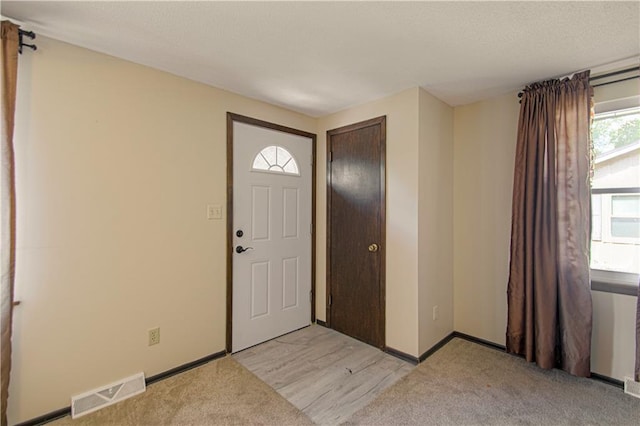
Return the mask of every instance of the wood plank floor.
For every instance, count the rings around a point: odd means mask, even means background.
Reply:
[[[368,345],[332,330],[318,325],[308,327],[234,354],[234,358],[306,414],[315,423],[321,425],[331,425],[338,424],[346,420],[355,412],[369,403],[382,391],[410,372],[415,366]]]

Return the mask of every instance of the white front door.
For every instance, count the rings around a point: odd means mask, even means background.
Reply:
[[[311,270],[312,142],[310,138],[233,121],[233,224],[232,271],[233,275],[232,314],[232,352],[238,351],[308,325],[311,321]]]

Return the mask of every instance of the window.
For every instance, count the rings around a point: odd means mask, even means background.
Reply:
[[[634,239],[640,239],[640,195],[613,195],[611,199],[612,204],[611,223],[611,234],[613,238]],[[635,241],[629,241],[632,243]]]
[[[293,175],[299,175],[299,171],[297,163],[293,157],[285,148],[278,146],[268,146],[263,149],[255,156],[252,167],[252,170],[257,171],[288,174]]]
[[[640,273],[640,107],[626,109],[598,114],[593,118],[592,135],[594,154],[592,188],[592,207],[591,262],[592,271],[596,270],[594,276],[605,277],[615,277],[626,276],[637,285],[638,275],[630,275]]]

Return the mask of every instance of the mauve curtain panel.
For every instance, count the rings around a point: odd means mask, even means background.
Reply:
[[[592,322],[592,305],[590,289],[589,249],[590,239],[590,181],[591,153],[590,132],[592,89],[589,83],[589,70],[575,75],[571,79],[553,80],[533,84],[525,88],[521,103],[517,139],[513,194],[510,272],[507,292],[508,296],[507,352],[518,354],[546,369],[558,367],[574,375],[588,377],[590,373],[590,353]]]
[[[7,426],[7,407],[9,380],[11,365],[11,341],[14,275],[15,269],[15,196],[14,161],[13,139],[16,93],[19,27],[7,21],[1,21],[2,68],[2,126],[0,188],[0,230],[1,234],[0,243],[1,274],[0,293],[1,358],[0,378],[1,386],[1,426]]]

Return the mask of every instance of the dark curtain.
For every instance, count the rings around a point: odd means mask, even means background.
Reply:
[[[11,341],[14,275],[15,271],[15,190],[13,136],[16,93],[19,27],[7,21],[1,21],[2,68],[2,126],[0,188],[0,225],[1,237],[0,241],[1,261],[0,314],[1,338],[0,336],[1,358],[0,378],[1,386],[1,426],[7,426],[7,409],[9,378],[11,366]]]
[[[592,306],[590,288],[589,248],[590,240],[590,178],[591,156],[590,131],[592,90],[589,84],[589,71],[574,75],[571,79],[553,80],[533,84],[525,88],[521,103],[518,129],[513,194],[510,269],[508,293],[507,352],[523,355],[545,369],[559,367],[575,376],[590,376],[590,353],[592,322]]]

